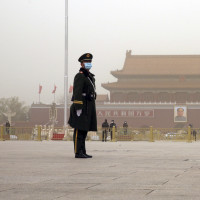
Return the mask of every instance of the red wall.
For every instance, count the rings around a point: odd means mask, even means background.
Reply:
[[[188,106],[187,113],[187,122],[174,122],[174,109],[173,105],[168,106],[164,108],[158,108],[163,106],[160,106],[155,105],[147,107],[141,105],[137,107],[137,106],[126,105],[126,107],[114,106],[107,105],[107,106],[103,105],[103,107],[98,107],[97,105],[97,115],[99,111],[104,111],[102,116],[98,116],[98,126],[101,126],[104,120],[107,119],[110,124],[111,120],[115,120],[116,124],[121,127],[122,126],[124,121],[127,121],[129,126],[134,127],[140,127],[151,126],[161,128],[171,128],[179,126],[188,126],[188,124],[192,123],[194,128],[195,127],[200,127],[200,105],[192,106]],[[49,125],[51,124],[49,120],[49,110],[48,106],[43,108],[31,108],[30,113],[30,124],[35,125]],[[132,110],[153,110],[153,115],[149,116],[150,117],[140,116],[141,117],[135,116],[113,116],[113,114],[109,115],[111,116],[105,114],[105,111],[119,112],[127,112]],[[63,108],[59,107],[58,109],[57,107],[57,122],[56,126],[61,127],[62,127],[64,122],[63,117],[64,117]],[[69,108],[68,110],[68,117],[69,115]]]

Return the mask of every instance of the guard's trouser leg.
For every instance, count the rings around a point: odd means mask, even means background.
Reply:
[[[87,135],[87,131],[83,131],[78,129],[74,129],[73,139],[74,141],[74,150],[75,154],[80,154],[82,151],[82,153],[86,153],[85,144],[85,140]]]
[[[81,131],[81,133],[83,137],[82,138],[82,142],[81,149],[84,154],[86,154],[86,150],[85,143],[87,135],[87,131]]]
[[[76,155],[77,151],[77,144],[78,140],[77,142],[78,138],[78,129],[74,129],[73,139],[74,143],[74,152]]]

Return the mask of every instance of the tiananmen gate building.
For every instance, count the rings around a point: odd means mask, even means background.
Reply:
[[[98,95],[96,105],[97,103],[97,110],[98,126],[100,127],[103,121],[107,119],[109,123],[111,120],[115,120],[117,126],[122,126],[124,121],[127,121],[129,126],[138,128],[152,126],[162,128],[184,127],[191,123],[195,127],[200,127],[200,55],[132,55],[131,51],[127,51],[124,65],[121,70],[111,71],[111,74],[118,79],[117,82],[107,83],[102,83],[102,87],[109,91],[110,95],[110,99],[107,95]],[[30,123],[40,124],[42,118],[42,123],[44,124],[49,122],[49,110],[52,105],[32,104],[30,111]],[[57,113],[57,126],[63,126],[63,114],[64,105],[56,105]],[[68,106],[70,107],[71,101]]]

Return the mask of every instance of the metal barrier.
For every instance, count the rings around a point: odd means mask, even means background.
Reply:
[[[0,129],[0,141],[11,140],[33,140],[37,141],[48,140],[63,140],[63,139],[65,135],[65,130],[62,128],[43,127],[42,126],[28,127],[12,127],[8,128],[1,126]]]
[[[200,140],[200,129],[194,129],[193,129],[189,126],[190,127],[179,129],[181,128],[155,128],[151,126],[148,128],[133,128],[131,127],[126,129],[122,127],[118,128],[116,129],[118,130],[113,129],[112,132],[113,132],[115,137],[111,140],[111,130],[108,129],[107,136],[108,134],[107,140],[110,141],[147,141],[151,142],[158,141],[180,141],[191,142],[195,140]],[[104,131],[100,128],[99,127],[97,134],[98,134],[100,139],[99,139],[101,142],[102,135],[102,131]],[[196,134],[192,134],[194,130],[196,131]]]
[[[127,128],[119,127],[110,129],[106,129],[106,136],[106,141],[116,142],[117,141],[147,141],[151,142],[158,141],[181,141],[190,142],[200,140],[200,129],[195,129],[190,127],[179,129],[181,128],[155,128],[151,126],[148,128],[131,128],[133,127]],[[48,127],[44,126],[26,127],[12,127],[8,128],[1,126],[0,129],[0,141],[11,140],[33,140],[37,141],[48,140],[64,140],[73,141],[73,129],[65,129],[61,127],[54,127],[50,126]],[[99,128],[97,132],[88,132],[87,140],[92,141],[102,141],[102,133],[105,129]]]
[[[30,128],[26,128],[22,127],[24,128],[18,127],[15,128],[11,127],[9,128],[1,127],[0,139],[1,141],[8,140],[32,140],[32,128],[28,127]]]

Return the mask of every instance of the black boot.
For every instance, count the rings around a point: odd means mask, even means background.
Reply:
[[[81,153],[76,153],[75,156],[75,158],[88,158],[85,154]]]
[[[84,155],[88,158],[92,158],[92,156],[85,153]]]

